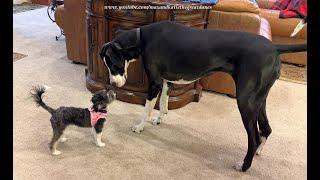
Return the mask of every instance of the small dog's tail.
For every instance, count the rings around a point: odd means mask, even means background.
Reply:
[[[301,44],[291,45],[279,44],[275,44],[275,46],[277,50],[280,54],[284,53],[288,53],[299,52],[307,51],[307,44]]]
[[[31,94],[32,97],[38,106],[40,106],[46,110],[50,113],[52,114],[56,111],[54,109],[48,106],[43,102],[42,97],[42,96],[45,92],[46,88],[43,86],[37,86],[33,87]]]

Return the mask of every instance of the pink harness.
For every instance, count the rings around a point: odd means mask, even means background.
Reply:
[[[102,118],[106,118],[107,117],[107,113],[97,112],[96,113],[92,107],[87,109],[90,111],[91,124],[93,128],[96,124],[98,120],[98,119]]]

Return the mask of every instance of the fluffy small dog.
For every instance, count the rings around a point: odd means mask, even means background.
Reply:
[[[106,145],[101,141],[103,125],[106,120],[107,108],[110,103],[116,99],[116,95],[114,91],[110,90],[111,91],[102,90],[97,92],[92,95],[91,102],[93,103],[92,107],[88,108],[66,107],[61,107],[54,109],[45,104],[42,99],[42,96],[45,92],[46,88],[43,86],[37,86],[32,89],[31,93],[34,100],[37,104],[46,110],[52,115],[50,120],[53,130],[53,136],[51,141],[49,145],[50,150],[53,155],[58,155],[62,153],[56,149],[59,141],[64,143],[67,137],[63,137],[63,133],[65,129],[68,125],[75,125],[81,127],[92,127],[92,131],[95,138],[95,142],[98,147],[102,147]]]

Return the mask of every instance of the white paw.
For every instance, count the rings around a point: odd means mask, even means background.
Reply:
[[[260,154],[261,156],[261,152],[263,148],[260,146],[262,145],[260,145],[257,150],[255,154],[259,156]]]
[[[152,118],[152,124],[155,125],[159,125],[161,122],[161,118],[159,117],[156,117]]]
[[[67,138],[65,137],[61,138],[60,137],[60,142],[66,142],[67,140]]]
[[[56,150],[52,152],[53,153],[51,154],[56,156],[61,154],[61,152],[57,150]]]
[[[242,173],[242,170],[243,162],[238,162],[235,166],[234,164],[234,168],[238,171],[241,171]]]
[[[101,143],[97,143],[95,144],[99,147],[105,147],[105,143],[99,142]]]
[[[136,133],[139,133],[143,131],[143,129],[144,131],[143,126],[139,125],[135,125],[137,126],[132,127],[132,131]]]
[[[256,151],[256,155],[261,155],[261,152],[266,142],[266,138],[265,137],[261,137],[261,143],[257,149]]]

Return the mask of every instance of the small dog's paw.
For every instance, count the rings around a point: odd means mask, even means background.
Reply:
[[[67,140],[67,138],[65,137],[61,138],[60,137],[60,142],[66,142]]]
[[[137,126],[132,127],[132,131],[136,133],[140,133],[144,130],[143,127],[144,126],[139,125],[135,125]]]
[[[99,147],[105,147],[105,143],[99,142],[101,143],[97,143],[95,144]]]
[[[159,125],[161,122],[161,118],[159,117],[156,117],[152,118],[152,124],[155,125]]]
[[[239,162],[233,166],[235,170],[243,172],[242,171],[243,162]]]
[[[56,156],[61,154],[61,151],[56,150],[52,152],[53,153],[51,154]]]

